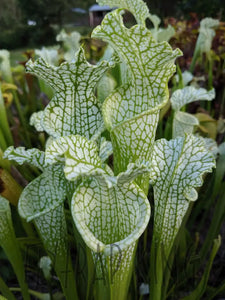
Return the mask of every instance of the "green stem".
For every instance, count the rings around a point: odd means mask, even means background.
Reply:
[[[7,143],[6,143],[4,135],[0,127],[0,148],[4,150],[2,151],[6,150],[7,146]]]
[[[0,121],[1,119],[0,123],[1,129],[5,138],[5,140],[7,144],[7,146],[13,145],[14,144],[12,136],[7,119],[7,116],[6,111],[2,94],[1,89],[1,83],[0,85]],[[5,150],[4,147],[3,150]]]
[[[185,231],[187,222],[192,211],[193,205],[193,203],[190,203],[189,206],[188,210],[184,217],[180,228],[175,240],[174,245],[169,256],[168,263],[169,264],[164,273],[164,280],[162,292],[162,300],[167,299],[168,295],[168,292],[167,292],[169,281],[171,277],[171,271],[173,264],[176,253],[177,249],[176,245],[180,245],[181,241],[181,240],[185,235]],[[170,294],[173,290],[173,287],[169,292]],[[181,278],[178,278],[181,280],[182,276]],[[186,271],[185,274],[187,273]],[[186,279],[185,277],[184,280]]]
[[[15,296],[13,294],[0,276],[0,290],[3,296],[6,297],[7,300],[16,300]]]
[[[178,89],[182,89],[184,87],[183,80],[182,72],[178,63],[176,63],[177,71],[179,79],[178,88]]]
[[[10,171],[10,162],[8,160],[4,159],[3,158],[3,154],[4,154],[1,147],[0,148],[0,168],[2,168],[8,171],[9,173]],[[0,133],[1,135],[1,131],[0,129]]]
[[[17,94],[14,90],[13,92],[12,90],[13,96],[18,113],[21,124],[23,128],[24,134],[25,136],[24,137],[26,141],[27,145],[27,147],[31,147],[31,143],[29,134],[28,133],[28,128],[27,123],[24,117],[21,107],[19,99]]]
[[[222,97],[221,106],[221,111],[220,109],[221,113],[224,111],[225,103],[225,86],[223,89]]]
[[[207,299],[207,300],[211,300],[216,299],[214,298],[218,295],[221,295],[221,297],[223,293],[224,295],[225,289],[225,280],[223,280],[222,284],[218,287],[214,288],[210,293]]]
[[[35,224],[37,228],[46,250],[53,263],[54,268],[57,275],[59,279],[65,296],[67,300],[73,299],[74,300],[78,300],[77,289],[70,255],[68,245],[66,238],[67,233],[65,232],[66,226],[64,218],[64,210],[62,205],[49,212],[35,219]],[[55,220],[56,216],[58,220],[58,228],[54,228]],[[55,233],[56,229],[58,233],[56,239]],[[46,225],[49,228],[46,231]]]
[[[154,236],[151,247],[150,264],[150,300],[162,300],[161,296],[162,290],[163,279],[164,265],[164,257],[162,249],[156,242]]]
[[[194,53],[191,64],[189,70],[192,74],[193,74],[197,59],[198,59],[200,52],[200,50],[196,46]],[[197,46],[197,44],[195,45]]]
[[[46,293],[41,293],[30,289],[28,290],[30,294],[31,295],[32,295],[41,300],[50,300],[50,295]],[[10,287],[10,290],[16,292],[20,292],[21,290],[20,288],[16,288],[12,287],[11,289]]]
[[[7,199],[8,199],[10,203],[16,206],[17,204],[22,191],[22,187],[18,184],[7,170],[3,169],[0,168],[0,178],[2,185],[1,195]]]
[[[213,88],[213,61],[211,57],[209,55],[208,60],[208,67],[209,65],[208,74],[208,88],[211,89]]]
[[[10,210],[7,211],[5,211],[5,217],[1,216],[1,222],[6,225],[4,225],[4,231],[6,236],[1,239],[1,245],[4,251],[12,265],[20,286],[23,297],[24,300],[29,300],[30,298],[27,285],[25,278],[25,272],[24,265],[21,253],[19,247],[19,245],[14,232],[12,223]]]
[[[208,248],[211,243],[213,240],[218,234],[222,223],[224,219],[225,203],[225,185],[224,183],[222,187],[220,187],[220,191],[218,197],[218,198],[211,223],[208,233],[200,252],[200,256],[202,260],[204,260],[208,252]]]
[[[112,300],[127,300],[128,291],[132,275],[132,271],[134,267],[134,260],[137,247],[137,240],[134,245],[131,246],[132,252],[128,249],[129,250],[123,250],[118,254],[110,256],[106,256],[96,253],[96,259],[94,259],[96,272],[95,283],[95,291],[96,289],[95,298],[97,300],[103,300],[107,299]],[[126,251],[131,252],[127,257]],[[122,271],[123,276],[120,275]],[[120,280],[117,279],[120,278]]]

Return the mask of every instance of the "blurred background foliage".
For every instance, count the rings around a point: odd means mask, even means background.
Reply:
[[[88,17],[88,10],[91,5],[95,4],[95,0],[8,0],[1,0],[0,5],[0,48],[11,49],[51,45],[55,43],[55,37],[62,27],[69,26],[74,30],[81,31],[82,34],[90,31]],[[200,1],[190,0],[173,0],[169,1],[157,0],[146,0],[151,12],[158,15],[162,18],[173,16],[180,19],[190,19],[191,13],[196,13],[200,20],[204,17],[213,17],[221,20],[225,19],[225,0],[204,0]],[[73,11],[74,8],[81,8],[87,11],[83,14]]]

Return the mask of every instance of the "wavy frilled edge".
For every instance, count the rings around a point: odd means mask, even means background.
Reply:
[[[205,173],[211,172],[215,165],[215,160],[213,154],[205,149],[205,144],[204,139],[185,134],[185,137],[181,137],[168,141],[164,139],[156,141],[152,157],[152,165],[150,173],[151,183],[153,185],[155,204],[154,235],[159,244],[164,244],[166,251],[170,250],[175,237],[181,224],[183,218],[189,206],[189,201],[194,201],[198,198],[198,194],[195,188],[201,186],[203,182],[202,177]]]

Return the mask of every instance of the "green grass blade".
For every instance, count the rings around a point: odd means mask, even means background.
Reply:
[[[2,297],[2,299],[1,298],[1,294],[0,296],[0,300],[4,300],[6,299],[7,300],[16,300],[15,296],[13,294],[0,276],[0,290],[4,297],[7,297],[5,298]]]
[[[17,278],[20,285],[22,294],[25,300],[29,300],[30,298],[28,291],[28,289],[25,278],[25,272],[23,260],[15,234],[12,223],[10,206],[8,201],[0,195],[0,244],[12,265]]]
[[[11,130],[10,130],[7,118],[6,109],[5,107],[3,98],[1,90],[1,83],[0,86],[0,127],[1,135],[3,135],[6,142],[7,146],[13,145],[14,143],[11,132]],[[7,148],[4,148],[2,146],[0,147],[4,150]],[[0,138],[0,142],[2,140],[1,136]]]
[[[209,276],[212,265],[215,257],[221,244],[221,238],[219,235],[218,239],[215,239],[213,245],[209,260],[208,259],[207,265],[201,280],[196,289],[188,296],[183,298],[182,300],[186,300],[201,299],[206,289]]]

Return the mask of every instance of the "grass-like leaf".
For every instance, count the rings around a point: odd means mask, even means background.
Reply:
[[[218,238],[214,240],[213,247],[205,270],[200,282],[199,283],[195,290],[192,292],[187,296],[181,299],[184,300],[201,299],[206,289],[209,276],[212,265],[215,257],[221,245],[221,236],[218,237]]]
[[[11,71],[10,60],[10,52],[7,50],[4,49],[0,50],[0,69],[2,77],[5,81],[9,83],[13,83],[12,75]]]
[[[20,285],[22,294],[24,299],[29,300],[30,298],[28,291],[28,289],[25,278],[24,261],[23,263],[22,257],[13,227],[11,216],[11,212],[10,207],[8,200],[0,196],[0,244],[12,265]]]

